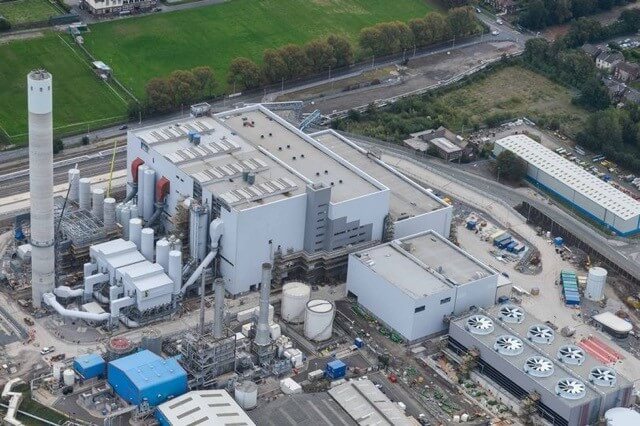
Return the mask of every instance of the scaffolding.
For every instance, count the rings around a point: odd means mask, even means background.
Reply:
[[[225,336],[219,339],[214,338],[213,334],[208,331],[201,333],[196,329],[185,334],[182,340],[180,350],[182,357],[180,362],[189,375],[189,383],[190,389],[207,389],[215,386],[217,382],[216,378],[227,373],[234,372],[236,367],[236,346],[235,333],[227,332]]]

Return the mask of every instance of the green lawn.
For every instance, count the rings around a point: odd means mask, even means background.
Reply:
[[[126,112],[126,104],[104,83],[95,76],[79,53],[71,48],[71,40],[68,36],[48,31],[43,37],[0,44],[0,125],[17,143],[24,142],[27,129],[26,76],[29,71],[35,68],[45,68],[53,74],[54,82],[54,126],[58,134],[74,130],[86,130],[88,121],[91,128],[98,125],[93,121],[116,117],[122,119]]]
[[[86,45],[96,58],[110,64],[118,78],[138,95],[143,95],[145,83],[153,77],[164,76],[176,69],[187,69],[201,65],[211,65],[220,81],[226,80],[227,67],[232,59],[241,55],[260,61],[264,48],[278,47],[288,43],[303,43],[315,37],[336,33],[344,33],[354,38],[361,28],[383,21],[401,20],[406,21],[415,17],[421,17],[434,8],[427,0],[232,0],[223,4],[170,13],[156,14],[141,18],[120,20],[92,25],[90,33],[86,34]]]
[[[4,16],[12,25],[21,24],[31,22],[45,21],[51,16],[58,15],[62,13],[46,0],[14,0],[12,1],[0,3],[0,16]]]

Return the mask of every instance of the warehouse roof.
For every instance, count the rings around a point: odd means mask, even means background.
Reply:
[[[186,373],[174,358],[164,359],[148,350],[144,350],[134,354],[120,358],[109,363],[112,367],[123,371],[129,379],[136,387],[140,391],[150,388],[157,385],[171,381],[178,377],[186,377]]]
[[[573,190],[595,203],[610,211],[624,220],[630,219],[640,214],[640,202],[627,195],[588,172],[581,167],[550,150],[525,135],[517,134],[497,140],[495,144],[511,151],[526,162],[548,174]]]
[[[397,404],[393,402],[384,394],[369,380],[352,380],[331,389],[328,392],[350,415],[355,420],[361,425],[387,425],[402,426],[417,425],[418,423],[415,418],[406,416]]]
[[[552,393],[556,393],[556,388],[558,381],[568,378],[579,379],[585,386],[585,396],[577,399],[561,399],[568,405],[581,405],[590,399],[597,397],[599,393],[609,393],[631,385],[622,375],[617,374],[615,383],[611,386],[598,386],[592,382],[591,372],[594,368],[613,369],[602,364],[577,345],[571,338],[565,337],[555,331],[541,320],[528,313],[518,306],[508,305],[498,305],[479,314],[490,318],[493,329],[488,333],[474,333],[467,320],[478,314],[468,313],[451,322],[464,331],[476,340],[478,348],[482,347],[500,354],[496,349],[496,341],[502,336],[512,336],[520,341],[521,352],[513,355],[502,354],[501,359],[510,364],[520,371],[524,370],[526,361],[535,356],[546,358],[550,362],[552,374],[541,378],[530,373],[528,376]],[[569,361],[560,362],[561,357],[561,349],[566,351],[566,347],[570,347],[571,357],[580,361],[576,364]],[[535,327],[539,336],[545,337],[552,336],[538,341],[532,331]],[[510,319],[517,317],[508,313],[518,311],[517,322]]]
[[[446,203],[438,198],[432,193],[371,154],[366,150],[356,145],[333,130],[327,130],[310,135],[320,143],[375,179],[386,187],[390,189],[390,196],[389,207],[391,213],[397,220],[449,207]]]
[[[488,276],[497,275],[494,271],[454,245],[434,231],[427,231],[358,252],[354,256],[387,281],[401,289],[411,297],[417,299],[439,292],[455,285],[459,285]]]
[[[352,426],[358,425],[341,406],[325,392],[288,395],[260,405],[247,414],[260,426],[297,426],[301,425],[316,426],[333,426],[337,425]]]
[[[87,354],[78,356],[74,358],[74,362],[80,366],[86,369],[98,365],[104,365],[105,361],[99,354],[93,353],[91,354]]]
[[[192,391],[179,397],[170,400],[158,406],[158,409],[170,425],[178,426],[183,425],[195,426],[200,425],[214,425],[255,426],[255,424],[230,395],[224,390],[203,390],[199,391]]]

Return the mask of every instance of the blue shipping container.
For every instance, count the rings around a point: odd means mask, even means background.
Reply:
[[[346,374],[346,365],[343,361],[339,360],[335,360],[330,362],[326,365],[325,375],[329,378],[335,380],[344,377]]]
[[[474,220],[469,220],[466,225],[467,229],[470,230],[475,230],[476,228],[477,222]]]
[[[85,355],[79,356],[74,359],[73,367],[76,372],[85,379],[90,379],[96,377],[102,376],[105,374],[106,366],[105,360],[98,354],[87,354]]]
[[[364,346],[364,342],[361,338],[357,337],[356,337],[354,341],[354,345],[359,348],[362,348]]]

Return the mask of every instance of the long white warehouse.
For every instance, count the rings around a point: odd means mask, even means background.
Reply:
[[[543,146],[527,136],[523,135],[513,135],[495,141],[493,152],[496,156],[506,150],[512,152],[527,163],[527,175],[529,180],[536,185],[563,199],[583,214],[623,236],[634,234],[640,231],[640,202],[632,198],[588,172],[579,166]]]
[[[352,254],[349,258],[347,288],[349,296],[357,298],[358,303],[410,342],[447,330],[447,317],[458,315],[473,307],[490,307],[494,304],[498,281],[498,274],[433,231],[428,231],[400,239]]]
[[[448,236],[451,222],[451,207],[371,154],[333,132],[308,135],[259,104],[211,116],[192,117],[128,132],[129,193],[137,192],[138,207],[146,221],[153,221],[161,210],[164,222],[170,226],[177,212],[184,206],[190,206],[190,256],[201,263],[207,253],[208,223],[216,217],[221,221],[218,253],[220,273],[224,277],[226,290],[235,295],[257,288],[261,278],[261,263],[274,262],[274,280],[300,275],[307,281],[340,270],[344,273],[347,253],[384,241],[431,229]]]

